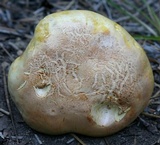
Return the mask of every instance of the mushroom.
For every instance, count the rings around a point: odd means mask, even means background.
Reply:
[[[148,103],[153,90],[153,83],[154,85],[153,75],[150,64],[144,51],[141,47],[121,26],[109,19],[99,14],[90,11],[80,10],[69,10],[50,14],[40,21],[35,30],[34,36],[23,54],[14,61],[10,68],[8,78],[8,87],[13,100],[27,124],[32,128],[40,132],[48,134],[55,135],[73,132],[91,136],[104,136],[112,134],[122,129],[135,120],[137,116],[141,113]]]

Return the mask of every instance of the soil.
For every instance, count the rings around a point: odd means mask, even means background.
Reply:
[[[160,43],[155,41],[138,41],[144,48],[151,63],[152,68],[154,73],[155,81],[155,88],[151,99],[149,104],[146,108],[143,113],[138,116],[136,120],[124,129],[119,132],[110,136],[102,137],[100,138],[84,136],[82,135],[69,133],[67,134],[55,136],[51,136],[43,134],[31,129],[23,120],[20,114],[15,105],[11,99],[9,94],[7,90],[7,80],[8,70],[10,65],[16,57],[17,58],[23,52],[31,39],[32,38],[35,26],[38,22],[41,19],[47,14],[61,10],[72,9],[86,9],[95,11],[108,16],[112,13],[112,19],[117,19],[117,17],[114,17],[118,12],[103,2],[100,8],[95,7],[102,1],[96,0],[90,1],[88,2],[84,0],[75,1],[51,0],[38,0],[34,1],[26,0],[1,0],[0,5],[0,61],[1,65],[0,72],[0,144],[5,145],[49,145],[81,145],[79,144],[86,145],[160,145],[160,97],[159,93],[160,87],[160,70],[159,66],[160,60]],[[122,22],[121,25],[127,28],[126,23],[128,22]],[[105,5],[110,11],[106,12]],[[131,34],[138,32],[130,31]],[[124,16],[119,14],[119,18]],[[139,33],[143,33],[143,29],[139,32]]]

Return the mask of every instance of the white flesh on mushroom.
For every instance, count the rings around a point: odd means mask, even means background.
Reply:
[[[125,116],[126,112],[124,112],[120,114],[120,108],[117,107],[119,106],[108,104],[110,105],[104,104],[98,104],[94,106],[93,106],[91,110],[91,114],[93,118],[93,119],[98,125],[103,126],[108,126],[115,123],[116,121],[118,122]]]
[[[46,97],[50,91],[51,87],[50,85],[46,85],[46,86],[40,88],[33,86],[34,89],[37,96],[40,97]]]

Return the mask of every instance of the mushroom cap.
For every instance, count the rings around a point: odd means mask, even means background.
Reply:
[[[40,21],[35,30],[34,36],[23,54],[14,61],[10,68],[8,78],[8,87],[13,100],[27,124],[35,130],[45,133],[55,135],[71,132],[79,133],[90,136],[104,136],[112,134],[124,128],[136,118],[143,110],[146,106],[152,93],[154,84],[153,75],[149,62],[145,53],[138,43],[118,24],[99,14],[90,11],[80,10],[69,10],[50,14]]]

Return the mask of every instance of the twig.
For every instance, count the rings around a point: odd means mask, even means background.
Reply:
[[[36,139],[37,139],[38,143],[41,145],[43,144],[41,140],[39,139],[38,135],[34,134]]]
[[[102,0],[103,5],[105,9],[105,11],[106,11],[109,18],[112,19],[112,14],[110,8],[109,8],[106,0]]]
[[[0,112],[1,112],[6,115],[10,115],[11,114],[7,111],[1,108],[0,107]]]
[[[160,90],[159,90],[150,98],[152,99],[158,97],[160,93]]]
[[[2,43],[0,43],[0,47],[4,50],[2,51],[6,51],[5,52],[9,57],[11,61],[11,63],[14,59],[11,55],[5,48]]]
[[[140,117],[138,117],[145,127],[148,127],[149,125],[149,123],[144,119],[139,116]]]
[[[0,26],[0,33],[8,34],[17,36],[21,36],[18,32],[11,28],[5,27]]]
[[[8,110],[9,110],[11,120],[13,128],[16,138],[17,144],[19,143],[18,138],[18,137],[15,125],[12,112],[10,105],[8,92],[7,89],[7,85],[6,76],[5,69],[9,64],[7,62],[3,62],[2,65],[3,76],[4,88],[6,101]]]
[[[143,112],[140,114],[142,114],[149,117],[158,118],[160,119],[160,115],[151,114]]]
[[[160,101],[154,102],[151,101],[149,104],[150,105],[160,105]]]
[[[153,30],[155,29],[153,29],[148,25],[141,20],[137,17],[136,17],[132,14],[130,12],[126,11],[126,12],[130,17],[134,19],[138,22],[148,30],[155,36],[159,36],[158,35],[156,31]]]
[[[114,21],[118,23],[122,21],[126,21],[126,20],[130,19],[130,16],[124,16],[122,17],[117,18],[119,19],[114,19]]]
[[[20,50],[19,49],[15,44],[16,43],[8,42],[9,45],[16,50]]]
[[[160,88],[160,84],[154,83],[156,85],[154,86]]]
[[[74,134],[70,134],[82,145],[86,145],[79,137]]]
[[[75,0],[73,0],[70,2],[69,3],[64,9],[65,10],[66,10],[70,9],[75,2]]]
[[[75,139],[76,138],[72,138],[65,143],[68,144],[72,143]]]

